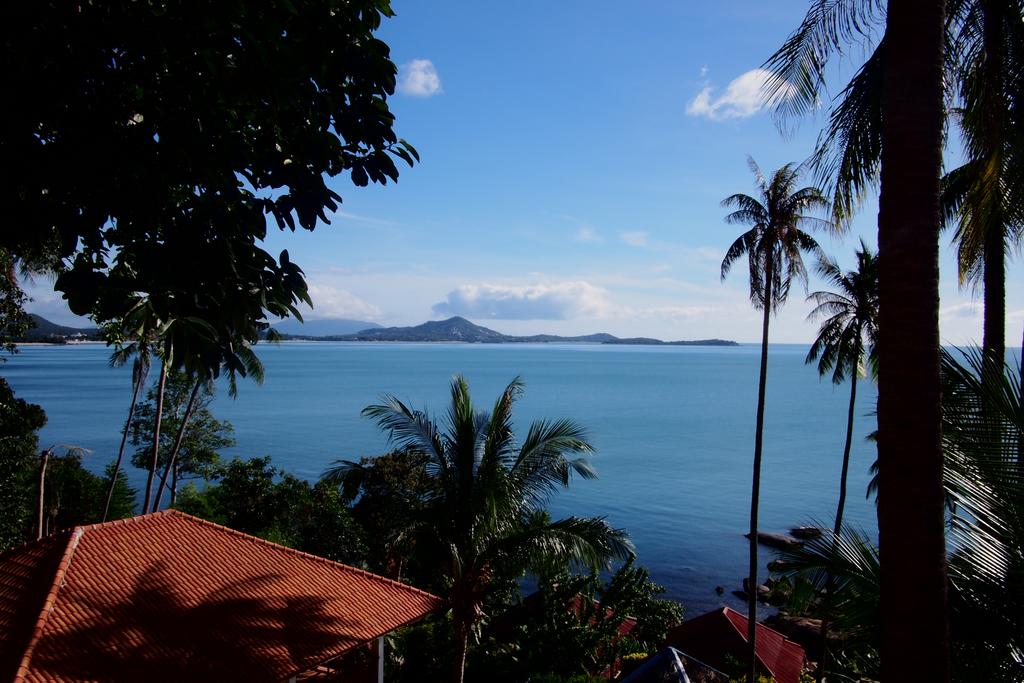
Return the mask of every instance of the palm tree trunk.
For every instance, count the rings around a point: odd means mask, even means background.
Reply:
[[[1006,312],[1005,289],[1005,241],[1002,233],[992,230],[985,236],[984,255],[984,287],[983,351],[988,371],[1001,373],[1005,357],[1005,339],[1006,333],[1005,320]]]
[[[456,651],[454,660],[453,683],[463,683],[467,651],[468,651],[469,625],[460,615],[453,614],[454,632]]]
[[[834,527],[834,532],[837,537],[841,532],[847,490],[848,472],[851,450],[855,414],[858,374],[854,371],[851,378],[851,388],[849,404],[846,437],[845,441],[838,503]]]
[[[154,420],[153,445],[153,452],[146,485],[146,490],[143,508],[143,514],[149,511],[152,496],[153,482],[158,464],[160,441],[160,432],[167,372],[166,360],[161,365],[158,387],[157,402]]]
[[[173,508],[176,502],[178,484],[180,471],[178,463],[175,463],[174,470],[172,474],[170,490],[170,499],[169,506]]]
[[[173,470],[175,471],[177,456],[179,452],[188,423],[193,412],[194,408],[202,382],[197,379],[194,386],[179,425],[174,444],[166,466],[158,487],[154,504],[151,512],[158,512],[162,497],[163,491],[167,484],[169,475]]]
[[[851,379],[851,388],[848,412],[847,426],[842,466],[838,503],[834,526],[834,536],[837,540],[841,531],[846,498],[849,462],[851,450],[855,411],[858,372],[855,367]],[[828,646],[827,637],[830,618],[831,600],[834,587],[833,578],[830,573],[827,579],[826,586],[825,602],[821,627],[821,659],[818,669],[817,682],[823,681],[828,657]],[[833,547],[834,552],[836,544],[834,540]]]
[[[1004,79],[1004,38],[1002,24],[1002,14],[996,1],[982,0],[983,41],[986,79],[989,85],[982,93],[984,112],[984,130],[979,134],[985,145],[985,161],[997,170],[994,182],[1003,177],[1004,171],[1002,144],[1006,135],[1003,124],[1007,105],[1005,98]],[[1005,227],[1001,211],[997,211],[984,222],[987,229],[983,249],[984,269],[983,273],[984,297],[983,350],[988,371],[1002,373],[1005,356]],[[990,206],[990,211],[1002,205],[1001,193],[997,190]]]
[[[45,477],[49,459],[52,453],[52,449],[48,448],[41,452],[41,464],[38,489],[38,511],[37,534],[37,540],[42,539],[44,535],[45,485]]]
[[[881,565],[881,679],[887,681],[949,681],[949,671],[940,408],[938,309],[938,246],[940,219],[939,202],[943,108],[942,72],[944,26],[943,3],[932,0],[888,0],[886,35],[887,61],[882,94],[883,125],[879,227],[880,310],[878,426],[879,474],[878,516]]]
[[[138,397],[143,381],[144,375],[140,372],[134,385],[131,404],[120,444],[119,450],[107,495],[102,520],[103,522],[107,521],[110,506],[120,470],[127,441],[128,435],[134,416],[137,404]]]
[[[772,309],[773,255],[769,255],[765,276],[766,286],[763,321],[757,414],[756,415],[755,438],[750,517],[748,592],[748,683],[757,683],[756,635],[758,572],[758,523],[759,497],[763,439],[763,431],[767,374],[769,323]]]

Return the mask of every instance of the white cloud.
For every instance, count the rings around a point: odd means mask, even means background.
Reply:
[[[620,239],[628,245],[635,247],[645,247],[648,245],[650,236],[649,232],[645,231],[630,231],[626,232],[620,233]]]
[[[314,304],[313,312],[306,317],[310,319],[331,318],[353,318],[365,320],[374,320],[380,318],[383,312],[377,307],[368,303],[346,290],[327,285],[309,284],[309,294]]]
[[[696,319],[710,319],[725,313],[726,309],[720,306],[692,305],[694,306],[659,306],[627,310],[628,316],[643,320],[648,319],[670,319],[676,321],[688,321]]]
[[[402,65],[399,69],[397,91],[402,94],[419,97],[429,97],[442,92],[442,84],[436,68],[430,60],[424,59],[415,59]]]
[[[586,225],[582,225],[574,234],[573,239],[578,242],[585,243],[594,243],[602,241],[602,238],[595,229]]]
[[[355,222],[376,225],[395,226],[400,225],[394,221],[393,221],[356,214],[341,210],[336,210],[333,215],[340,218]]]
[[[940,312],[940,320],[945,321],[955,319],[975,319],[980,320],[982,316],[982,307],[978,305],[974,302],[969,301],[941,307]]]
[[[706,65],[702,65],[699,71],[699,76],[697,76],[701,79],[704,79],[707,75],[709,71],[709,67]]]
[[[782,82],[768,71],[761,69],[753,69],[742,74],[730,82],[722,94],[715,97],[716,87],[707,84],[689,103],[686,109],[687,115],[704,117],[717,121],[749,117],[788,98],[794,91],[793,86]]]
[[[487,284],[471,285],[461,285],[447,295],[446,300],[433,306],[434,313],[440,315],[459,315],[477,318],[523,320],[563,320],[575,318],[606,318],[613,314],[614,307],[609,300],[607,291],[584,281],[576,281],[553,284],[540,284],[528,286],[512,286]]]

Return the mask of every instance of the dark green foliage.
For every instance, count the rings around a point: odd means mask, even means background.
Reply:
[[[24,305],[28,302],[28,298],[17,282],[14,259],[6,249],[0,248],[0,352],[16,353],[15,340],[22,339],[28,330],[33,327],[32,318],[24,311]],[[0,362],[6,360],[0,353]]]
[[[556,681],[575,676],[596,675],[616,667],[621,657],[633,653],[653,653],[660,649],[670,627],[682,621],[683,607],[678,603],[660,598],[665,589],[650,581],[647,570],[629,561],[605,581],[595,574],[573,575],[562,572],[541,580],[535,593],[494,620],[485,632],[486,639],[471,657],[470,680],[475,672],[490,671],[492,680],[502,681],[533,680],[536,675],[555,676]],[[626,636],[619,633],[628,618],[635,619],[635,625]]]
[[[432,615],[419,624],[397,631],[385,651],[389,653],[385,680],[400,683],[420,683],[424,681],[443,681],[450,677],[451,663],[455,657],[456,649],[450,615]]]
[[[232,423],[217,420],[209,409],[213,399],[213,385],[205,382],[201,387],[185,429],[181,446],[168,481],[173,505],[177,486],[182,480],[199,478],[208,479],[215,473],[219,460],[218,451],[235,445]],[[195,383],[194,379],[182,373],[169,373],[165,385],[158,465],[158,474],[163,472],[167,465]],[[157,387],[152,387],[147,394],[147,400],[139,405],[133,418],[130,431],[131,442],[137,449],[130,460],[134,466],[146,470],[151,465],[153,425],[156,413]]]
[[[6,381],[0,377],[0,551],[27,540],[27,534],[31,526],[34,501],[32,486],[33,475],[38,473],[39,453],[37,431],[46,424],[46,416],[41,407],[16,398]]]
[[[216,375],[220,367],[244,373],[237,346],[256,342],[268,316],[297,315],[296,304],[309,300],[302,270],[283,251],[277,258],[262,248],[270,219],[280,230],[313,229],[337,208],[342,198],[324,180],[347,172],[357,186],[398,180],[396,158],[412,165],[417,153],[395,135],[387,100],[395,88],[396,71],[387,45],[374,37],[382,19],[393,14],[387,0],[270,0],[256,4],[234,0],[72,3],[47,0],[13,5],[5,15],[0,41],[2,92],[19,94],[5,105],[0,135],[0,156],[13,161],[0,167],[0,196],[9,226],[0,237],[0,247],[23,259],[53,254],[47,263],[59,271],[56,285],[75,313],[92,315],[99,321],[125,321],[125,331],[161,331],[173,366]]]
[[[320,484],[314,485],[273,468],[269,457],[244,460],[235,459],[220,467],[213,476],[215,483],[201,491],[191,485],[185,487],[178,499],[176,506],[180,510],[238,530],[307,552],[350,564],[362,564],[366,552],[362,531],[353,519],[339,493],[329,485]]]
[[[36,535],[40,468],[42,460],[36,432],[46,424],[46,415],[40,407],[16,398],[4,379],[0,378],[0,491],[0,550],[34,539]],[[111,469],[109,468],[105,479],[83,469],[80,449],[64,447],[50,448],[44,491],[43,512],[43,534],[101,521]],[[118,478],[111,505],[111,520],[133,515],[135,492],[129,486],[123,472]]]
[[[69,449],[66,454],[50,458],[47,469],[44,504],[44,533],[49,534],[86,524],[92,524],[101,521],[113,465],[108,466],[105,476],[94,475],[83,467],[81,453],[76,449]],[[126,474],[122,471],[118,476],[107,520],[126,518],[134,514],[136,491],[129,486]],[[34,474],[38,475],[38,467]]]
[[[412,449],[401,449],[376,457],[365,457],[350,467],[339,479],[333,479],[346,501],[352,503],[352,515],[367,532],[367,560],[371,570],[396,579],[406,577],[421,585],[430,585],[431,568],[421,566],[409,545],[407,531],[424,512],[430,490],[430,481],[424,467],[424,458]]]

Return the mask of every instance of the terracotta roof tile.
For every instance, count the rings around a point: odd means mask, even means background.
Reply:
[[[748,620],[745,616],[727,607],[723,607],[686,621],[670,630],[665,643],[696,659],[723,671],[726,667],[726,654],[742,660],[746,652]],[[773,629],[758,623],[756,651],[760,665],[771,674],[777,683],[797,683],[805,662],[805,654],[803,648]]]
[[[19,663],[24,665],[14,680],[281,680],[310,668],[441,607],[437,597],[383,577],[281,546],[175,511],[168,511],[80,529],[0,555],[0,635],[4,635],[0,674],[14,675]]]

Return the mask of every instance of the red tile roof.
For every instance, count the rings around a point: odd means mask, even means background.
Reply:
[[[0,554],[0,679],[20,681],[86,680],[215,680],[278,681],[307,670],[358,645],[418,619],[441,606],[440,598],[374,574],[281,546],[172,510],[115,522],[83,527]]]
[[[746,654],[748,619],[744,616],[726,606],[686,621],[670,630],[665,643],[712,667],[722,670],[726,668],[726,655],[731,655],[742,662]],[[758,623],[756,627],[756,651],[760,666],[772,675],[777,683],[799,683],[799,678],[805,662],[805,654],[803,648],[777,631]]]

